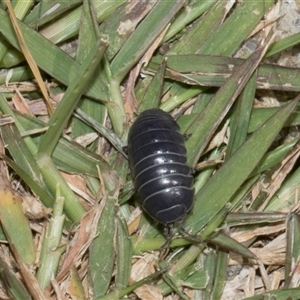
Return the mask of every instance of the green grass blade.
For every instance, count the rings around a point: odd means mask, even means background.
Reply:
[[[13,119],[13,120],[17,127],[20,133],[24,131],[24,127],[22,125],[18,120],[16,117],[14,112],[10,107],[7,102],[6,98],[0,92],[0,108],[3,114],[10,115]],[[37,146],[36,146],[31,138],[32,137],[25,137],[24,140],[28,148],[32,154],[33,155],[35,155],[37,152]]]
[[[98,37],[100,36],[99,27],[95,18],[96,13],[92,4],[90,8],[91,3],[87,1],[83,2],[81,17],[81,24],[79,32],[78,45],[77,51],[76,58],[78,62],[82,63],[88,55],[90,50],[97,41]],[[78,104],[78,108],[79,108],[92,118],[100,123],[104,123],[105,110],[106,112],[105,106],[98,102],[92,100],[86,97],[82,97]],[[77,118],[72,118],[72,124],[71,128],[73,137],[77,137],[84,134],[92,132],[92,128],[87,125],[83,122]],[[101,76],[105,76],[102,68],[98,68],[95,72],[95,77]]]
[[[163,90],[164,76],[166,65],[166,61],[163,61],[163,62],[157,71],[151,82],[148,87],[143,97],[139,106],[139,112],[141,112],[147,109],[160,106],[159,105],[159,104]]]
[[[192,54],[196,53],[201,45],[205,44],[207,39],[218,30],[222,23],[224,19],[227,15],[230,9],[230,5],[221,0],[215,2],[210,1],[212,5],[207,11],[205,15],[196,22],[187,33],[185,33],[181,39],[168,51],[167,55],[176,54]],[[202,41],[197,43],[196,41]]]
[[[294,207],[295,203],[295,192],[298,188],[300,183],[300,168],[297,168],[282,184],[275,194],[270,200],[267,206],[266,207],[265,211],[280,211],[285,210],[289,211],[290,210]]]
[[[237,48],[246,38],[251,32],[261,19],[265,13],[270,7],[274,2],[274,0],[255,1],[247,0],[240,3],[237,7],[230,15],[219,29],[213,32],[198,49],[197,53],[206,54],[231,55],[235,52]]]
[[[110,168],[107,162],[100,156],[78,144],[63,137],[59,141],[57,146],[54,151],[52,159],[55,163],[56,167],[63,171],[70,173],[76,173],[89,175],[93,177],[98,178],[99,175],[97,165],[101,171],[102,176],[107,189],[110,191],[114,190],[119,180],[115,172],[111,172]],[[44,128],[45,124],[37,119],[15,112],[16,118],[22,125],[24,131]],[[36,137],[33,139],[37,146],[40,141],[40,137]],[[53,204],[53,200],[51,200],[51,204]]]
[[[30,227],[29,222],[23,211],[22,204],[22,199],[19,194],[12,190],[9,181],[6,177],[4,165],[2,160],[0,167],[1,168],[0,173],[0,216],[1,224],[6,236],[10,246],[13,250],[15,249],[23,261],[25,263],[29,265],[35,263],[35,250],[33,242],[33,239]]]
[[[193,215],[189,215],[185,223],[187,227],[192,228],[197,231],[204,227],[221,209],[230,199],[246,179],[258,163],[282,127],[285,121],[298,102],[299,98],[298,96],[296,99],[284,107],[274,115],[244,143],[202,189],[197,193],[194,208],[194,212],[201,212],[201,215],[194,213]],[[240,168],[236,168],[237,164]]]
[[[68,1],[55,0],[51,1],[42,1],[35,6],[34,7],[30,13],[28,14],[24,20],[24,22],[33,28],[37,28],[56,18],[72,9],[74,7],[79,6],[79,5],[81,1],[80,0]]]
[[[233,54],[256,26],[264,14],[274,2],[270,0],[258,1],[252,1],[250,0],[244,1],[237,6],[223,24],[211,32],[211,28],[215,28],[216,19],[220,19],[212,17],[216,12],[218,16],[222,15],[228,3],[221,0],[216,5],[216,6],[221,5],[221,10],[215,10],[215,6],[211,8],[213,12],[207,23],[198,32],[206,38],[200,39],[196,33],[197,38],[190,39],[193,48],[184,50],[184,53],[216,55],[224,55],[228,56]],[[167,111],[169,111],[185,101],[197,95],[208,88],[201,88],[197,87],[191,94],[191,90],[186,96],[187,90],[182,86],[181,91],[177,91],[176,95],[172,96],[164,102],[161,108]],[[197,43],[193,43],[194,40],[204,41],[198,45],[197,49],[193,46]],[[169,52],[172,53],[172,47]],[[209,17],[210,10],[207,15]],[[182,48],[186,48],[184,44]],[[183,99],[180,101],[177,99]]]
[[[81,6],[73,10],[72,10],[61,17],[60,19],[46,27],[41,30],[40,33],[52,42],[56,44],[63,41],[68,39],[74,36],[78,33],[80,27],[80,23],[82,8]],[[125,2],[125,0],[103,1],[94,0],[90,1],[94,8],[96,13],[97,22],[101,22],[106,19],[109,15],[113,13],[118,6]]]
[[[61,245],[61,241],[63,228],[65,217],[63,214],[64,199],[59,195],[59,187],[58,185],[56,199],[53,210],[53,215],[47,227],[42,246],[39,267],[37,274],[37,279],[42,290],[44,290],[51,282],[51,281],[57,272],[60,260],[62,254],[65,250],[66,246]]]
[[[227,267],[228,253],[223,251],[219,251],[217,252],[215,273],[213,277],[214,278],[214,282],[210,297],[210,299],[221,299],[226,281],[227,273]]]
[[[155,2],[151,2],[135,1],[134,2],[122,1],[124,2],[121,6],[116,9],[114,13],[109,16],[100,26],[100,31],[104,34],[108,34],[109,36],[110,46],[107,52],[107,58],[109,61],[113,59],[136,29],[136,28],[143,19],[149,12],[155,4]]]
[[[34,1],[30,0],[24,1],[22,0],[18,0],[20,1],[16,1],[13,6],[16,17],[20,20],[22,20],[25,16],[27,12],[31,7]],[[0,61],[5,60],[5,55],[9,50],[11,47],[7,41],[2,37],[0,39]]]
[[[214,234],[209,240],[216,245],[220,246],[223,249],[229,250],[239,254],[246,258],[251,259],[257,259],[257,257],[245,246],[229,236],[222,232],[217,232],[219,233]]]
[[[53,203],[53,199],[48,190],[45,184],[42,179],[42,175],[34,157],[28,149],[19,132],[13,124],[7,124],[1,126],[1,135],[2,139],[14,160],[13,162],[10,158],[4,156],[3,158],[15,171],[32,189],[36,194],[40,197],[41,201],[49,207],[52,207]]]
[[[266,54],[266,57],[269,57],[276,54],[281,52],[291,47],[299,44],[300,40],[300,33],[296,33],[281,40],[277,41],[270,45],[270,46]]]
[[[41,201],[45,206],[49,207],[53,207],[54,199],[55,198],[51,195],[46,186],[38,184],[35,180],[33,180],[31,176],[27,173],[18,165],[12,160],[6,156],[2,157],[2,158],[20,177],[32,190],[41,200]]]
[[[77,79],[72,82],[65,93],[63,98],[60,102],[54,113],[51,117],[48,123],[49,129],[43,137],[40,143],[38,152],[46,155],[51,156],[54,149],[55,148],[60,136],[76,106],[79,100],[87,86],[100,62],[102,58],[107,46],[107,42],[103,39],[99,39],[98,41],[91,50],[88,57],[85,60],[80,69],[80,71],[77,75]]]
[[[263,293],[263,294],[256,295],[252,297],[244,298],[244,300],[255,300],[274,299],[279,300],[294,299],[298,299],[299,297],[300,289],[298,286],[297,288],[291,289],[280,289]]]
[[[257,72],[254,72],[246,85],[244,89],[238,98],[232,110],[232,113],[230,121],[230,134],[229,141],[227,146],[226,155],[226,160],[245,142],[247,137],[250,117],[253,104],[253,99],[255,98],[256,86],[256,82]]]
[[[72,222],[79,222],[85,212],[85,210],[82,205],[78,199],[74,194],[70,188],[67,183],[57,169],[51,158],[42,154],[38,154],[37,161],[45,183],[52,194],[55,195],[57,186],[58,185],[60,186],[62,195],[65,199],[65,205],[64,209],[67,216]]]
[[[258,65],[266,49],[262,47],[257,50],[239,67],[235,71],[222,87],[217,92],[207,105],[204,111],[200,114],[198,116],[186,132],[190,137],[186,144],[188,151],[188,163],[193,166],[195,166],[202,152],[213,134],[237,97]]]
[[[274,167],[280,163],[293,148],[295,144],[299,141],[299,138],[287,143],[285,143],[273,150],[267,153],[264,156],[260,162],[260,163],[253,171],[250,176],[254,176]]]
[[[287,231],[286,244],[287,242],[286,253],[285,274],[286,282],[285,287],[294,287],[295,282],[292,281],[292,271],[295,270],[300,253],[300,226],[299,217],[297,214],[293,213],[288,217],[287,222]]]
[[[116,199],[109,197],[107,200],[101,216],[98,223],[97,230],[97,235],[93,241],[91,245],[90,250],[89,271],[91,280],[91,284],[93,291],[94,298],[100,297],[106,294],[108,288],[111,280],[115,258],[114,236],[115,234],[115,203]]]
[[[204,13],[212,6],[213,2],[217,2],[216,1],[207,0],[203,0],[205,1],[197,1],[188,3],[186,9],[180,11],[179,13],[171,24],[171,25],[166,34],[162,42],[164,42],[168,41],[175,35],[183,29],[187,25]],[[217,18],[215,18],[216,22]]]
[[[12,74],[10,81],[11,82],[18,82],[26,80],[33,78],[33,75],[29,67],[28,67],[20,66],[22,67],[10,68],[9,70],[5,69],[2,69],[0,73],[0,83],[1,85],[5,84],[9,73],[13,73]],[[4,90],[3,93],[5,92]]]
[[[167,68],[165,74],[166,77],[180,82],[192,85],[200,85],[206,87],[219,87],[223,85],[229,77],[245,60],[240,58],[235,58],[224,56],[190,54],[188,55],[171,55],[166,57],[167,61]],[[258,68],[258,74],[256,84],[256,88],[269,90],[292,91],[300,91],[300,83],[299,85],[300,74],[299,69],[279,66],[268,64],[260,64]],[[151,62],[146,68],[145,73],[154,74],[159,67],[159,64]]]
[[[115,278],[116,288],[119,290],[126,288],[129,283],[131,267],[132,255],[132,244],[128,234],[127,225],[125,221],[117,218],[116,222],[117,222],[116,257],[116,273]]]
[[[179,0],[172,1],[160,1],[156,3],[154,7],[151,11],[134,32],[126,42],[115,57],[111,64],[111,71],[113,78],[120,82],[126,75],[129,71],[136,63],[149,47],[155,40],[162,31],[168,24],[183,5],[183,2]],[[149,34],[149,28],[151,28],[151,34]]]
[[[5,288],[8,292],[11,297],[11,299],[18,300],[31,300],[32,298],[24,286],[18,278],[15,273],[15,271],[11,270],[5,261],[1,258],[0,259],[0,277],[3,284]]]
[[[27,45],[38,66],[50,75],[66,85],[70,85],[73,81],[78,79],[78,76],[81,65],[64,52],[59,48],[43,37],[32,29],[28,27],[21,22],[19,22],[19,26],[25,39]],[[0,9],[0,24],[1,32],[6,38],[12,46],[20,50],[19,45],[12,28],[7,13]],[[86,91],[86,95],[96,99],[104,101],[107,100],[106,86],[105,88],[101,79],[97,78],[90,87]]]

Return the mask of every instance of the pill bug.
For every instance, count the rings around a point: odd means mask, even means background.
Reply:
[[[164,225],[164,233],[168,239],[172,233],[174,222],[181,223],[186,215],[192,208],[194,197],[193,178],[191,174],[191,168],[185,164],[187,161],[183,135],[179,133],[180,128],[176,121],[167,113],[159,109],[149,109],[140,114],[133,124],[129,132],[128,139],[128,156],[136,191],[138,192],[144,210],[154,219]]]

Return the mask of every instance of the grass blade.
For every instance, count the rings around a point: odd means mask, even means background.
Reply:
[[[82,66],[59,48],[43,37],[32,29],[28,27],[21,22],[18,22],[20,28],[22,32],[27,45],[34,59],[39,67],[54,78],[67,85],[70,85],[74,80],[78,79],[78,72],[81,67]],[[10,21],[7,13],[0,9],[0,31],[13,47],[17,48],[20,52],[20,48],[18,42],[10,25]],[[85,93],[92,98],[104,101],[107,100],[107,94],[106,87],[103,86],[103,83],[98,77]]]
[[[0,184],[0,214],[1,224],[3,228],[9,244],[15,248],[22,259],[26,264],[33,264],[35,260],[35,248],[34,248],[32,235],[28,220],[23,212],[22,205],[22,200],[20,196],[15,192],[11,189],[10,184],[8,180],[5,176],[5,171],[4,164],[5,163],[1,162],[0,167],[0,173],[1,177]]]
[[[64,222],[65,217],[62,212],[63,212],[64,200],[59,194],[59,187],[58,185],[56,199],[53,210],[53,216],[49,223],[48,227],[47,227],[42,246],[39,268],[37,274],[37,279],[42,290],[44,290],[51,282],[51,281],[56,275],[58,268],[60,259],[62,254],[65,250],[66,246],[61,245],[61,240]]]
[[[72,82],[68,88],[65,94],[48,123],[49,129],[43,137],[40,143],[38,152],[41,154],[51,156],[54,149],[64,128],[68,121],[87,85],[94,73],[105,51],[107,46],[107,42],[103,39],[99,39],[98,42],[90,52],[88,57],[85,60],[80,70],[80,71],[77,75],[77,79]]]
[[[182,6],[184,2],[177,0],[173,1],[160,1],[156,3],[154,7],[151,11],[134,32],[127,41],[122,48],[115,57],[111,64],[111,71],[113,78],[119,82],[123,79],[131,68],[135,65],[138,60],[145,52],[148,47],[154,42],[157,37],[168,24]],[[148,28],[151,28],[151,36],[148,32]]]
[[[221,122],[235,100],[254,71],[262,58],[267,48],[265,46],[257,50],[238,68],[236,70],[222,87],[218,91],[208,104],[203,112],[195,120],[185,133],[190,136],[186,144],[187,149],[189,150],[188,155],[188,163],[193,166],[195,166],[202,152],[213,134]]]
[[[195,212],[201,212],[201,217],[197,214],[189,215],[185,223],[190,228],[194,228],[194,231],[197,231],[204,227],[220,210],[230,199],[240,186],[244,182],[263,156],[283,125],[285,121],[298,102],[300,95],[295,100],[288,104],[275,114],[243,144],[227,162],[199,192],[197,193],[194,208]],[[213,199],[213,201],[207,202],[208,199]],[[240,166],[238,170],[236,169],[236,165]]]

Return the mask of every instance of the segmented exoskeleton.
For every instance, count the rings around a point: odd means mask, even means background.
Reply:
[[[193,180],[190,167],[186,165],[186,151],[183,135],[179,132],[180,128],[176,121],[167,113],[159,109],[149,109],[139,115],[130,130],[128,137],[128,155],[136,190],[139,194],[140,200],[145,211],[154,219],[161,223],[166,227],[172,227],[174,222],[181,222],[192,207],[194,198]]]

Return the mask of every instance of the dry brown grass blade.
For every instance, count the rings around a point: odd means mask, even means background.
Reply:
[[[62,265],[59,273],[56,279],[57,281],[61,281],[69,272],[72,265],[77,263],[85,252],[96,235],[97,224],[102,212],[105,205],[106,201],[101,201],[101,203],[93,209],[86,213],[82,219],[80,223],[80,227],[76,241],[73,246],[71,246]]]
[[[10,0],[6,0],[5,2],[7,6],[9,13],[10,18],[15,32],[24,56],[29,65],[31,70],[35,77],[39,86],[44,97],[47,108],[50,115],[52,115],[52,114],[54,110],[49,98],[49,96],[43,80],[39,70],[27,46],[24,38],[21,31],[11,3]]]
[[[43,292],[40,288],[36,278],[34,276],[30,270],[27,266],[22,260],[18,253],[15,249],[13,249],[14,255],[21,273],[26,284],[33,298],[33,299],[40,300],[50,300],[51,298],[45,296]]]
[[[277,170],[273,174],[271,183],[266,187],[265,186],[265,190],[268,194],[268,196],[258,210],[259,211],[264,211],[268,204],[271,199],[278,190],[286,178],[291,172],[298,160],[300,155],[300,142],[298,142],[294,147],[294,149],[288,155],[281,163]]]

